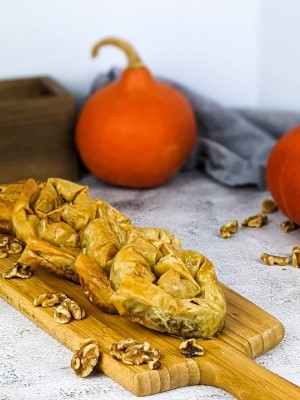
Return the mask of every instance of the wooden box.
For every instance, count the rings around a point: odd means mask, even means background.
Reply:
[[[29,177],[45,180],[51,176],[74,180],[78,178],[78,165],[74,141],[75,100],[72,95],[51,79],[46,77],[33,78],[4,81],[0,81],[0,183],[7,183],[25,179]]]

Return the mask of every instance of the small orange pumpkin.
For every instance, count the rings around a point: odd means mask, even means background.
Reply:
[[[114,185],[138,188],[149,188],[165,183],[179,171],[191,152],[196,140],[196,123],[193,111],[187,99],[178,91],[171,86],[155,79],[144,65],[136,52],[130,44],[122,40],[114,38],[108,38],[96,44],[93,48],[92,55],[96,56],[100,48],[106,45],[115,45],[126,53],[128,60],[128,66],[117,80],[99,89],[87,100],[80,113],[76,129],[76,144],[81,158],[87,169],[100,179]]]
[[[297,125],[282,136],[277,142],[270,153],[267,164],[266,175],[268,187],[274,199],[283,213],[292,221],[300,226],[300,125]]]

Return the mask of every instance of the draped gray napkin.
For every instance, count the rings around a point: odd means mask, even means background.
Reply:
[[[268,156],[277,139],[294,126],[300,124],[300,112],[270,111],[246,109],[237,109],[227,108],[181,84],[160,77],[156,78],[168,83],[180,90],[189,100],[193,108],[197,122],[197,143],[189,159],[182,169],[187,170],[202,168],[211,177],[223,184],[231,186],[254,185],[261,189],[266,189],[265,170]],[[109,72],[101,74],[97,77],[92,87],[92,92],[118,78],[122,70],[118,68],[112,68]]]

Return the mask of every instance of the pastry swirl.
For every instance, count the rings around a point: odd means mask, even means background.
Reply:
[[[180,240],[170,232],[157,228],[145,228],[133,226],[129,218],[104,201],[90,198],[88,188],[59,178],[50,178],[45,182],[38,182],[33,179],[14,185],[2,185],[2,197],[0,191],[0,231],[12,233],[27,246],[17,262],[37,268],[44,267],[59,275],[80,283],[84,293],[90,301],[105,312],[118,314],[154,330],[182,337],[210,338],[223,328],[226,312],[226,302],[212,263],[203,255],[195,251],[181,249]]]

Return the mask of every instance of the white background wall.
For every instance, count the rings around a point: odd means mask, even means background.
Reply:
[[[108,0],[0,0],[0,79],[47,74],[52,76],[81,98],[87,94],[98,71],[104,72],[114,65],[125,66],[124,54],[111,47],[103,50],[99,58],[92,60],[89,55],[92,45],[98,40],[110,35],[120,36],[132,42],[146,63],[154,73],[179,81],[226,105],[272,108],[299,109],[300,105],[299,75],[300,53],[298,42],[300,35],[300,1],[296,0]]]
[[[260,40],[259,72],[260,70],[259,89],[259,105],[271,108],[278,108],[285,109],[300,110],[300,0],[261,0]]]

